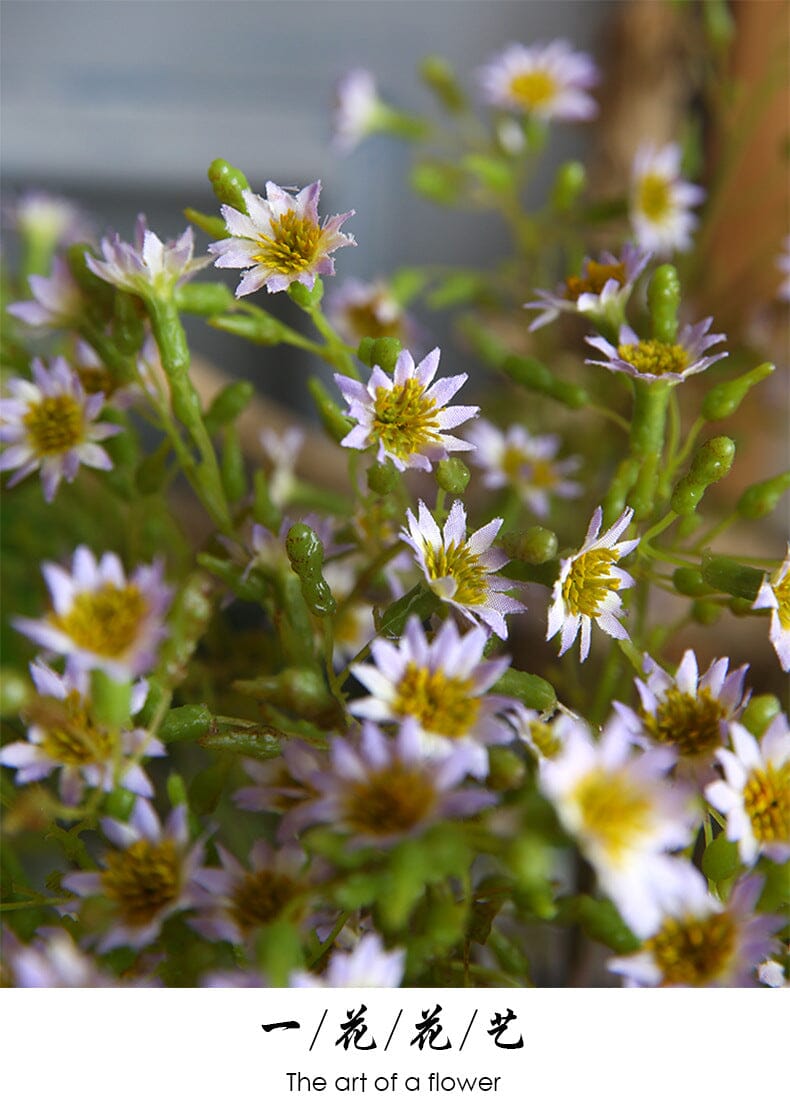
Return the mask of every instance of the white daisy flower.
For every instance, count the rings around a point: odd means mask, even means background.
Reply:
[[[788,543],[787,553],[783,562],[770,578],[764,578],[752,607],[754,609],[770,608],[770,619],[769,638],[774,648],[783,671],[790,672],[790,543]]]
[[[0,400],[0,440],[8,445],[0,458],[0,470],[17,470],[7,485],[13,486],[40,468],[45,501],[52,502],[62,479],[73,482],[81,464],[100,470],[112,469],[113,463],[100,442],[121,432],[120,426],[95,421],[104,406],[104,394],[86,395],[78,375],[62,357],[54,357],[49,371],[38,358],[32,362],[33,381],[15,377],[8,382],[10,397]]]
[[[619,258],[609,251],[603,252],[598,260],[585,258],[580,276],[571,275],[552,292],[536,289],[537,301],[525,303],[525,308],[541,311],[530,324],[529,330],[534,331],[554,321],[563,313],[578,313],[595,323],[601,321],[619,328],[624,319],[624,311],[636,281],[651,258],[652,252],[626,242]]]
[[[207,250],[216,257],[214,262],[216,267],[247,269],[235,292],[240,297],[267,287],[270,293],[286,290],[295,281],[312,290],[318,275],[334,275],[334,262],[329,254],[338,248],[356,244],[353,236],[340,233],[340,226],[354,214],[354,210],[326,219],[322,225],[318,218],[318,203],[322,182],[317,181],[293,195],[270,181],[266,186],[266,200],[248,189],[242,193],[247,210],[245,214],[226,204],[221,209],[230,237],[210,244]]]
[[[262,430],[259,437],[261,445],[270,465],[268,483],[269,495],[273,503],[281,510],[286,506],[296,483],[295,470],[298,457],[305,440],[305,432],[297,426],[290,426],[280,433],[268,428]]]
[[[117,785],[143,797],[153,798],[153,788],[140,763],[140,758],[165,756],[166,752],[162,743],[143,729],[122,730],[119,734],[94,721],[86,675],[58,674],[39,660],[29,667],[39,696],[26,710],[26,718],[30,723],[27,741],[12,742],[0,749],[0,764],[17,769],[16,784],[25,784],[41,779],[60,768],[60,795],[66,805],[75,805],[80,802],[86,787],[111,792]],[[132,688],[130,713],[134,715],[143,707],[148,689],[146,681],[139,681]]]
[[[290,977],[289,986],[299,988],[390,988],[400,986],[404,971],[406,950],[401,948],[386,952],[379,936],[373,932],[364,935],[351,951],[333,950],[326,972],[320,976],[305,972],[296,972]]]
[[[503,431],[487,420],[480,419],[467,429],[467,437],[475,449],[471,457],[471,462],[483,471],[483,484],[491,490],[511,486],[527,506],[538,517],[545,518],[549,515],[552,495],[562,498],[574,498],[582,492],[581,485],[566,477],[579,469],[582,460],[575,455],[558,461],[557,455],[561,445],[560,437],[553,435],[532,436],[522,425],[514,424]]]
[[[367,136],[375,131],[382,105],[378,95],[375,78],[370,71],[357,67],[343,75],[335,86],[332,119],[333,143],[338,152],[349,153]]]
[[[102,820],[102,829],[117,848],[106,852],[101,859],[104,868],[98,872],[72,872],[63,877],[63,886],[83,898],[100,897],[111,904],[113,920],[108,932],[99,938],[97,949],[101,954],[121,945],[141,949],[156,939],[166,918],[177,911],[196,906],[205,901],[205,893],[198,887],[195,876],[204,854],[202,841],[190,846],[186,805],[180,805],[172,811],[164,828],[148,800],[138,798],[128,824],[107,818]]]
[[[389,458],[399,471],[411,468],[431,471],[432,464],[448,457],[449,452],[472,450],[474,445],[445,432],[478,415],[479,406],[446,406],[448,402],[468,379],[465,373],[434,381],[440,358],[440,348],[435,348],[416,367],[411,352],[403,350],[398,356],[392,377],[375,364],[367,385],[336,373],[334,378],[357,424],[341,442],[342,446],[362,450],[375,445],[377,462],[382,462]]]
[[[724,779],[715,781],[706,787],[705,794],[711,805],[725,815],[727,820],[726,835],[730,841],[737,842],[742,861],[750,866],[761,853],[777,862],[786,862],[790,857],[790,732],[786,716],[780,713],[775,717],[759,742],[741,724],[733,723],[730,729],[732,749],[722,748],[715,752],[724,772]]]
[[[540,760],[539,785],[552,802],[564,827],[577,839],[580,848],[594,868],[603,890],[614,900],[628,924],[637,929],[656,915],[656,891],[671,873],[676,858],[667,855],[691,843],[699,818],[688,789],[666,780],[676,755],[664,747],[643,751],[637,749],[624,726],[616,720],[608,724],[597,742],[582,722],[575,722],[563,731],[563,744],[558,755]]]
[[[599,81],[598,70],[589,55],[574,51],[567,41],[558,39],[545,44],[538,44],[528,47],[515,43],[509,45],[480,71],[479,78],[485,100],[494,106],[531,115],[544,120],[580,121],[589,120],[597,114],[597,104],[587,91]]]
[[[709,347],[727,338],[722,334],[707,334],[713,318],[707,318],[695,325],[686,325],[681,328],[676,343],[670,344],[654,339],[641,340],[629,326],[625,325],[620,329],[617,348],[601,336],[586,336],[586,342],[606,356],[605,360],[586,359],[585,364],[604,366],[611,371],[624,373],[647,382],[667,382],[676,385],[689,377],[705,370],[714,363],[728,355],[725,350],[709,356],[703,354]]]
[[[479,626],[461,636],[453,620],[447,620],[430,643],[418,618],[411,617],[398,646],[379,638],[371,644],[371,653],[375,664],[355,664],[350,668],[357,679],[372,695],[349,703],[350,713],[383,723],[403,721],[407,717],[414,719],[421,734],[425,755],[443,757],[458,745],[465,745],[474,755],[470,760],[470,774],[482,780],[488,773],[487,745],[512,741],[512,731],[497,715],[505,702],[503,698],[484,694],[500,679],[509,664],[509,657],[484,662],[483,653],[489,634]]]
[[[757,985],[756,969],[759,963],[778,950],[773,936],[785,921],[780,917],[755,913],[754,908],[764,883],[761,877],[751,877],[738,882],[725,906],[708,893],[706,881],[692,865],[677,860],[674,879],[665,892],[658,919],[636,932],[646,938],[641,950],[631,955],[612,959],[608,965],[610,970],[625,977],[627,986],[702,987],[740,987]]]
[[[691,246],[691,233],[697,224],[697,219],[689,210],[705,199],[705,190],[683,179],[680,174],[681,151],[679,145],[671,143],[661,148],[645,144],[637,151],[632,168],[630,194],[630,219],[638,244],[661,257],[667,257],[676,251],[685,253]]]
[[[524,604],[505,593],[517,587],[517,582],[494,576],[509,560],[506,553],[491,546],[504,520],[496,518],[467,538],[465,508],[460,500],[454,501],[442,531],[422,500],[418,503],[418,519],[407,509],[408,529],[401,529],[401,538],[411,547],[431,589],[442,599],[471,621],[481,621],[502,640],[508,637],[505,615],[526,610]]]
[[[704,777],[711,768],[714,752],[726,742],[730,724],[740,713],[745,703],[743,684],[748,665],[728,671],[729,659],[714,659],[705,673],[700,676],[696,655],[691,649],[684,653],[673,678],[646,654],[643,667],[648,676],[645,682],[637,678],[635,682],[642,705],[637,712],[616,700],[613,706],[633,737],[644,745],[657,744],[670,746],[677,751],[681,770]]]
[[[85,257],[87,266],[98,277],[122,290],[144,297],[170,294],[174,287],[186,281],[211,262],[209,257],[193,258],[194,238],[192,227],[188,227],[177,240],[164,242],[152,231],[148,229],[145,215],[139,214],[136,222],[134,243],[123,242],[118,234],[101,239],[101,249],[104,259],[100,261],[86,252]]]
[[[128,581],[118,555],[108,552],[98,561],[89,548],[80,545],[74,553],[72,573],[53,563],[44,563],[42,570],[52,598],[53,610],[39,621],[18,617],[14,622],[18,630],[50,651],[66,655],[70,673],[98,668],[118,680],[130,680],[150,670],[155,664],[158,645],[167,633],[163,619],[171,600],[171,590],[162,581],[163,563],[137,567]]]
[[[29,275],[28,281],[34,300],[12,303],[6,307],[8,313],[32,327],[56,329],[70,326],[78,319],[83,308],[83,300],[79,287],[73,277],[68,265],[63,257],[57,256],[53,259],[51,275],[47,276],[37,275]]]
[[[593,621],[612,638],[625,639],[629,637],[618,618],[622,613],[622,601],[618,590],[631,587],[636,583],[630,575],[615,564],[639,544],[639,538],[617,542],[631,522],[633,510],[627,507],[614,524],[601,537],[602,510],[599,506],[593,514],[583,545],[574,555],[561,561],[559,576],[554,586],[548,616],[547,641],[561,632],[560,656],[570,649],[581,629],[580,661],[585,661],[590,651],[591,628]]]
[[[19,232],[40,244],[46,249],[51,249],[59,245],[65,246],[92,238],[93,233],[84,213],[76,204],[64,197],[37,190],[31,190],[23,194],[10,204],[9,219]]]

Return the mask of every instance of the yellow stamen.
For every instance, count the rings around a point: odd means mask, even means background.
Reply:
[[[619,357],[633,366],[641,374],[663,375],[669,373],[681,373],[689,364],[689,354],[682,345],[665,343],[651,339],[634,344],[620,344],[617,349]]]
[[[435,788],[422,772],[396,761],[384,770],[369,775],[351,786],[344,799],[346,820],[353,829],[365,834],[379,836],[408,831],[426,819],[434,809],[437,797]]]
[[[76,446],[84,440],[85,429],[82,405],[67,393],[45,397],[39,402],[31,406],[23,419],[29,440],[38,456],[61,454]]]
[[[262,250],[253,257],[254,261],[282,274],[289,274],[303,271],[313,263],[319,250],[322,234],[320,225],[308,219],[302,218],[293,210],[288,210],[271,223],[272,235],[261,234],[258,239]]]
[[[551,74],[544,70],[534,70],[532,71],[519,73],[511,79],[509,90],[511,95],[527,110],[533,110],[549,103],[556,94],[558,89],[557,82]]]
[[[269,923],[279,916],[287,905],[298,894],[298,887],[295,881],[288,876],[265,869],[254,873],[248,873],[234,891],[230,908],[231,916],[241,931],[246,932],[252,929]]]
[[[604,848],[611,859],[618,863],[633,844],[651,826],[651,802],[645,791],[640,789],[625,775],[598,769],[594,770],[583,777],[573,793],[573,798],[581,812],[581,831]]]
[[[110,584],[106,584],[97,590],[78,593],[75,597],[69,612],[62,616],[55,615],[51,617],[52,623],[72,639],[80,647],[107,658],[118,657],[128,650],[138,635],[147,607],[146,600],[136,585],[130,584],[120,588]]]
[[[721,975],[731,958],[736,944],[735,929],[731,917],[726,913],[717,913],[704,918],[669,919],[664,922],[659,932],[645,942],[645,947],[652,955],[661,972],[663,986],[703,986]]]
[[[162,910],[178,897],[180,886],[180,861],[174,842],[168,839],[157,843],[141,838],[122,851],[110,853],[107,859],[107,869],[101,873],[101,882],[105,894],[118,905],[124,924],[132,926],[146,925]]]
[[[562,598],[571,615],[597,616],[600,605],[609,591],[617,591],[621,580],[611,574],[611,566],[619,559],[619,552],[613,549],[601,548],[584,552],[574,559],[562,587]]]
[[[778,604],[777,611],[780,625],[783,630],[790,630],[790,570],[788,570],[783,579],[771,587]]]
[[[646,173],[639,182],[639,192],[636,205],[647,219],[654,222],[659,222],[666,217],[672,207],[672,194],[670,181],[664,176],[653,173]]]
[[[777,768],[769,762],[764,770],[756,770],[751,773],[744,788],[744,806],[750,819],[754,836],[759,842],[790,842],[790,761]]]
[[[391,390],[381,386],[376,392],[374,421],[371,430],[371,436],[374,441],[383,443],[388,452],[402,460],[429,444],[439,440],[436,400],[426,397],[424,389],[416,379],[410,378],[401,386],[393,386]]]
[[[419,721],[424,730],[451,738],[462,738],[474,724],[479,712],[480,700],[472,695],[474,688],[472,680],[446,676],[442,670],[435,671],[410,663],[397,686],[397,696],[393,706],[398,716],[413,716]]]
[[[654,741],[676,747],[681,756],[696,757],[708,754],[722,743],[721,720],[726,717],[727,711],[721,701],[714,697],[708,688],[701,688],[696,695],[681,692],[676,688],[669,688],[661,699],[654,714],[640,710],[640,715],[647,733]]]
[[[426,544],[424,553],[426,572],[430,581],[451,577],[456,582],[456,589],[451,598],[460,604],[473,605],[484,603],[488,594],[487,575],[484,567],[480,565],[478,556],[472,553],[466,543],[458,544],[452,542],[446,547],[442,545],[438,549]]]
[[[116,741],[108,730],[94,723],[85,704],[84,698],[76,691],[72,691],[63,701],[40,696],[27,711],[26,718],[42,730],[41,747],[48,757],[65,765],[75,766],[104,763],[111,759]]]
[[[584,293],[600,294],[608,281],[614,278],[621,287],[626,283],[626,272],[624,263],[606,264],[601,264],[594,261],[588,261],[585,274],[581,277],[573,275],[566,279],[565,298],[575,301]]]

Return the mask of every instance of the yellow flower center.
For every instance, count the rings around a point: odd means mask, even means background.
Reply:
[[[352,830],[365,834],[382,837],[394,833],[407,832],[429,817],[436,804],[437,793],[429,778],[416,768],[397,762],[384,769],[368,775],[350,787],[344,798],[345,819]]]
[[[480,700],[472,695],[474,688],[472,680],[446,676],[442,670],[433,671],[410,662],[397,686],[397,697],[393,708],[399,716],[412,716],[417,719],[424,730],[450,738],[462,738],[476,721],[480,706]]]
[[[415,453],[428,444],[439,440],[436,400],[426,397],[424,389],[416,379],[410,378],[401,386],[393,386],[391,390],[381,386],[376,392],[374,421],[371,430],[371,436],[374,441],[381,442],[389,453],[403,459]]]
[[[181,871],[179,856],[173,841],[165,840],[157,843],[141,839],[132,843],[127,849],[109,854],[106,868],[101,874],[101,881],[104,892],[119,908],[123,922],[130,927],[147,925],[162,910],[179,896]]]
[[[750,818],[754,837],[760,842],[790,842],[790,762],[786,762],[777,769],[770,762],[764,771],[755,769],[749,776],[743,794],[745,809]]]
[[[653,222],[659,222],[664,219],[673,207],[671,185],[669,180],[664,176],[653,173],[646,173],[639,182],[637,205],[644,217]]]
[[[119,387],[111,372],[105,367],[82,367],[78,365],[75,369],[84,390],[88,394],[103,393],[108,400]]]
[[[669,373],[681,373],[689,364],[689,354],[682,345],[665,343],[651,339],[634,344],[620,344],[617,349],[619,357],[629,363],[641,374],[662,375]]]
[[[626,272],[624,263],[603,264],[588,260],[585,276],[581,277],[573,275],[566,279],[565,297],[570,300],[575,301],[584,293],[600,294],[608,280],[614,279],[622,287],[626,281]]]
[[[771,587],[778,604],[777,612],[780,625],[783,630],[790,630],[790,570],[788,570],[783,579]]]
[[[549,489],[555,486],[558,480],[557,473],[553,463],[549,460],[535,460],[530,464],[529,471],[529,485],[534,488],[541,489]]]
[[[609,591],[617,591],[621,580],[611,574],[611,566],[619,559],[619,552],[605,547],[585,552],[574,559],[562,587],[562,598],[571,615],[597,616],[600,605]]]
[[[359,340],[365,337],[377,338],[392,336],[397,337],[401,336],[402,328],[401,318],[396,316],[390,320],[382,320],[378,307],[381,302],[381,298],[375,298],[367,302],[348,305],[345,309],[346,322]]]
[[[662,972],[662,986],[704,986],[720,975],[729,963],[736,945],[735,927],[731,918],[727,913],[716,913],[705,918],[667,919],[657,934],[646,941],[644,947],[651,953],[656,964]]]
[[[45,397],[39,402],[31,406],[23,419],[30,443],[39,457],[60,454],[68,451],[83,441],[85,428],[82,408],[79,402],[67,393]]]
[[[484,603],[488,594],[487,575],[485,568],[480,565],[479,557],[470,551],[467,543],[457,544],[451,542],[447,547],[443,545],[437,548],[426,544],[424,553],[427,576],[431,582],[451,577],[455,582],[457,588],[451,599],[462,605],[475,605]]]
[[[308,219],[302,218],[293,210],[288,210],[271,223],[272,235],[260,234],[259,241],[261,251],[252,257],[255,262],[282,274],[289,274],[303,271],[313,263],[319,250],[322,234],[321,225]]]
[[[535,70],[519,73],[512,78],[510,84],[510,93],[520,104],[525,110],[533,110],[549,103],[557,93],[558,89],[557,82],[551,74],[544,70]]]
[[[592,771],[583,777],[572,794],[581,814],[581,832],[603,848],[611,860],[618,863],[633,845],[649,828],[652,816],[652,805],[646,791],[637,787],[625,774],[598,769]]]
[[[501,464],[501,468],[504,474],[512,481],[520,481],[524,476],[525,468],[529,461],[528,456],[520,449],[516,446],[511,446],[507,446],[502,457]]]
[[[557,756],[562,746],[562,742],[557,736],[551,724],[541,722],[533,719],[529,724],[529,734],[535,747],[540,755],[548,759],[552,759]]]
[[[130,584],[120,588],[110,584],[106,584],[97,590],[77,593],[68,614],[51,616],[53,624],[67,635],[80,647],[103,657],[113,658],[121,655],[128,650],[138,636],[147,608],[146,600],[136,585]]]
[[[73,691],[63,700],[46,697],[39,697],[27,712],[27,719],[42,730],[41,747],[48,757],[65,765],[77,766],[103,763],[111,759],[116,740],[106,728],[96,725],[90,717],[83,698],[77,691]]]
[[[265,869],[254,873],[247,874],[234,891],[230,908],[231,916],[241,931],[245,933],[256,927],[268,924],[279,916],[288,903],[297,895],[298,889],[296,882],[288,876]]]
[[[701,688],[696,695],[681,692],[676,688],[670,688],[659,702],[654,715],[640,710],[640,715],[646,731],[654,741],[675,746],[682,757],[698,757],[709,753],[722,743],[720,722],[728,714],[722,702],[713,696],[708,688]]]

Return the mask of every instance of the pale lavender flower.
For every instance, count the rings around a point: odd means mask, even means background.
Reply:
[[[163,620],[171,599],[171,590],[162,580],[163,567],[161,561],[149,566],[138,566],[128,580],[118,556],[107,551],[98,562],[89,547],[81,546],[75,550],[71,573],[55,563],[46,563],[41,567],[52,598],[53,610],[41,619],[16,618],[16,628],[49,651],[66,655],[70,672],[100,668],[115,679],[130,680],[150,670],[155,664],[158,645],[167,633]]]
[[[147,799],[137,798],[129,823],[107,818],[102,820],[102,829],[117,849],[106,851],[101,859],[103,869],[98,872],[72,872],[63,877],[63,885],[82,898],[100,897],[111,904],[112,925],[98,940],[97,950],[102,953],[121,945],[141,949],[156,939],[165,920],[178,911],[195,907],[205,902],[205,894],[195,879],[203,857],[203,841],[189,845],[188,808],[183,804],[174,808],[164,827]]]
[[[202,867],[195,870],[194,879],[206,892],[199,915],[189,920],[190,924],[202,935],[212,940],[223,940],[236,944],[248,942],[260,928],[286,916],[293,919],[295,907],[305,908],[299,901],[309,887],[311,876],[305,868],[306,855],[296,844],[290,844],[276,850],[262,839],[254,843],[250,853],[250,871],[246,868],[221,845],[216,846],[223,867]]]
[[[382,105],[378,95],[375,79],[370,71],[356,67],[345,74],[335,84],[332,118],[333,144],[340,153],[349,153],[368,135],[375,130]]]
[[[394,737],[388,737],[373,722],[364,722],[359,741],[337,737],[330,743],[329,766],[310,778],[319,796],[291,810],[288,815],[294,829],[320,823],[329,823],[336,829],[349,835],[349,844],[354,847],[365,845],[385,846],[419,834],[438,821],[471,815],[493,804],[494,796],[479,789],[463,789],[458,786],[474,765],[474,752],[464,745],[457,746],[441,758],[425,757],[420,729],[413,719],[405,718]]]
[[[302,971],[294,973],[290,978],[289,986],[299,988],[391,988],[400,986],[404,971],[406,951],[402,948],[386,952],[379,936],[374,933],[365,934],[351,951],[334,950],[330,957],[328,967],[323,975],[317,975]]]
[[[567,477],[579,468],[582,459],[575,455],[558,461],[556,457],[562,442],[557,435],[532,436],[522,425],[514,424],[503,431],[487,420],[480,419],[467,429],[467,437],[475,449],[470,459],[483,473],[483,484],[491,490],[509,486],[516,491],[520,499],[541,519],[549,515],[552,495],[562,498],[574,498],[582,493],[581,485]]]
[[[558,39],[545,44],[541,43],[528,47],[515,43],[509,45],[479,72],[479,79],[485,100],[493,106],[532,115],[542,120],[585,121],[597,115],[597,104],[587,91],[599,81],[598,71],[591,57],[585,53],[575,52],[567,41]]]
[[[603,360],[587,359],[586,364],[603,366],[611,371],[624,373],[647,382],[662,382],[676,385],[691,376],[700,373],[729,354],[725,350],[709,356],[703,355],[707,349],[725,339],[724,334],[707,334],[713,318],[707,318],[697,324],[682,326],[676,342],[671,344],[654,339],[641,340],[627,324],[621,327],[616,348],[602,336],[587,336],[586,342],[607,357]]]
[[[92,238],[92,230],[82,210],[69,199],[40,190],[32,190],[22,194],[12,202],[6,212],[9,220],[22,234],[50,248],[65,246]]]
[[[624,319],[624,311],[636,281],[652,257],[651,251],[626,242],[619,257],[605,250],[596,261],[585,257],[580,276],[571,275],[552,292],[540,289],[536,290],[537,300],[525,304],[525,308],[541,311],[529,325],[529,331],[534,331],[554,321],[563,313],[580,314],[595,323],[606,323],[618,330]]]
[[[244,760],[243,767],[254,784],[237,789],[233,799],[241,809],[255,812],[280,813],[282,817],[277,836],[280,841],[287,842],[293,838],[299,826],[305,805],[320,794],[315,778],[326,770],[327,755],[300,739],[292,738],[283,743],[281,757],[266,761]]]
[[[126,409],[132,405],[140,393],[140,387],[136,382],[120,381],[107,367],[91,346],[85,340],[77,339],[71,357],[72,366],[78,377],[87,395],[101,393],[107,403],[118,409]]]
[[[93,719],[87,675],[70,673],[61,676],[39,660],[29,666],[39,697],[27,707],[25,716],[30,723],[27,741],[12,742],[0,749],[0,764],[17,769],[16,784],[24,784],[39,780],[60,768],[59,790],[65,805],[75,805],[80,802],[86,787],[111,792],[117,786],[147,798],[153,797],[153,788],[140,762],[143,757],[163,757],[166,752],[161,742],[140,728],[114,732]],[[132,688],[130,712],[132,716],[141,710],[147,696],[148,684],[139,680]]]
[[[100,261],[87,252],[85,256],[86,264],[95,275],[122,290],[144,297],[169,296],[175,287],[186,281],[211,262],[209,257],[193,258],[194,238],[192,227],[188,227],[176,240],[164,242],[152,231],[148,229],[145,215],[140,214],[137,219],[133,243],[124,242],[118,234],[101,239],[101,249],[104,259]]]
[[[127,985],[116,980],[110,975],[99,970],[94,959],[81,950],[63,928],[42,928],[31,943],[21,943],[13,934],[6,930],[3,936],[3,968],[8,970],[13,986],[19,988],[104,988]]]
[[[775,862],[787,862],[790,858],[790,732],[786,716],[780,712],[773,720],[759,742],[747,729],[737,722],[730,725],[731,748],[716,749],[716,756],[724,772],[724,779],[715,781],[706,787],[705,794],[711,805],[726,816],[726,837],[737,844],[742,861],[750,866],[762,853]]]
[[[776,959],[769,959],[758,966],[757,972],[759,981],[762,985],[773,988],[786,988],[790,985],[786,978],[784,965]]]
[[[683,179],[680,174],[681,150],[678,144],[670,143],[660,148],[650,144],[642,145],[635,155],[631,176],[629,216],[638,244],[663,258],[676,251],[685,253],[691,246],[691,234],[698,220],[691,212],[691,208],[700,204],[705,197],[705,190]]]
[[[311,290],[318,275],[334,275],[334,261],[329,254],[338,248],[356,244],[353,236],[340,233],[340,226],[354,214],[354,210],[318,222],[318,204],[321,188],[319,180],[294,195],[270,181],[266,185],[266,200],[248,189],[242,193],[247,210],[245,214],[226,204],[221,209],[230,237],[211,243],[208,251],[216,257],[214,262],[216,267],[247,269],[235,292],[237,298],[259,290],[264,286],[272,293],[285,290],[296,281]]]
[[[525,611],[525,605],[505,593],[517,587],[517,582],[494,576],[509,560],[506,554],[492,544],[503,522],[502,518],[496,518],[467,538],[465,508],[460,500],[455,500],[442,531],[422,500],[418,504],[418,519],[407,509],[408,529],[401,529],[401,538],[411,547],[431,589],[442,599],[470,620],[483,622],[501,639],[507,638],[506,614]]]
[[[411,468],[431,471],[432,464],[448,457],[449,451],[472,450],[473,445],[446,432],[475,416],[480,411],[477,406],[446,406],[448,402],[468,379],[466,373],[434,381],[440,358],[440,348],[435,348],[416,366],[410,353],[404,349],[397,357],[393,377],[374,365],[367,385],[336,373],[335,381],[349,407],[349,414],[358,422],[341,442],[342,446],[362,450],[375,445],[378,463],[390,459],[399,471]]]
[[[624,725],[616,719],[607,724],[598,742],[581,721],[566,727],[559,753],[540,760],[539,785],[553,804],[564,827],[577,839],[579,846],[595,870],[602,888],[615,902],[628,924],[637,929],[656,914],[657,892],[673,872],[676,859],[668,854],[685,847],[693,838],[700,817],[689,789],[666,779],[676,759],[673,750],[663,747],[642,751],[637,748]]]
[[[548,617],[547,640],[561,632],[560,656],[570,649],[581,629],[580,661],[584,661],[589,654],[592,622],[613,638],[627,639],[628,635],[619,618],[623,610],[619,590],[634,586],[633,577],[615,564],[635,549],[640,539],[618,541],[631,522],[633,510],[627,507],[614,524],[601,537],[602,510],[599,506],[593,514],[583,545],[576,553],[561,561],[559,576],[554,586]]]
[[[273,503],[281,510],[285,507],[296,484],[295,469],[298,457],[305,440],[305,432],[297,426],[290,426],[280,433],[268,428],[262,430],[259,437],[261,445],[270,465],[268,484],[269,495]]]
[[[646,745],[659,744],[670,746],[678,752],[680,770],[703,780],[710,777],[714,753],[726,741],[730,724],[740,713],[745,703],[743,684],[748,665],[728,672],[728,658],[715,659],[704,674],[700,675],[695,653],[688,649],[684,654],[673,678],[648,655],[644,657],[644,668],[648,676],[646,681],[635,679],[642,706],[636,711],[616,700],[614,707],[634,738]]]
[[[412,346],[418,337],[415,324],[395,297],[387,283],[383,279],[368,283],[353,279],[348,279],[331,294],[327,296],[327,316],[341,337],[348,343],[356,347],[363,338],[396,337],[405,345]]]
[[[788,543],[785,559],[770,577],[764,577],[752,607],[754,609],[770,609],[769,639],[777,655],[781,667],[784,672],[790,671],[790,543]]]
[[[54,329],[72,326],[80,316],[83,306],[83,299],[79,288],[64,258],[56,255],[53,260],[52,269],[50,276],[30,275],[28,281],[34,300],[12,303],[6,307],[8,313],[32,327]]]
[[[785,924],[782,917],[755,913],[754,908],[762,889],[762,877],[749,877],[737,883],[726,905],[708,893],[706,881],[692,865],[677,860],[673,884],[668,883],[657,918],[635,931],[646,940],[639,952],[610,960],[609,970],[624,976],[627,986],[704,987],[741,987],[758,985],[756,970],[760,963],[779,949],[773,935]]]
[[[78,375],[61,356],[54,358],[49,370],[39,358],[32,362],[33,381],[14,377],[7,384],[11,397],[0,400],[0,440],[9,445],[0,458],[0,470],[17,470],[8,483],[12,487],[39,468],[45,500],[51,503],[62,479],[73,482],[81,464],[100,470],[111,470],[113,463],[100,442],[122,431],[118,425],[95,421],[104,406],[104,395],[98,394],[86,395]]]
[[[447,620],[429,643],[418,617],[411,617],[408,621],[402,638],[397,646],[382,639],[372,642],[371,651],[375,664],[353,664],[350,670],[372,695],[349,703],[350,713],[381,723],[413,719],[419,731],[425,755],[443,757],[461,745],[470,750],[470,773],[481,780],[488,774],[487,745],[512,741],[512,731],[497,715],[505,702],[504,698],[485,694],[500,678],[509,664],[509,657],[484,662],[483,653],[489,634],[477,626],[461,636],[453,620]]]

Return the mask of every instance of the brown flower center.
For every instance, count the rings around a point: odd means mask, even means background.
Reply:
[[[115,741],[108,729],[96,725],[91,718],[82,696],[73,690],[64,701],[46,697],[39,697],[27,713],[28,720],[42,730],[41,748],[50,758],[63,764],[75,766],[104,763],[112,758]]]
[[[66,452],[84,440],[84,427],[83,411],[80,403],[68,394],[59,394],[54,396],[47,396],[29,408],[23,419],[30,443],[39,457],[60,454]]]
[[[296,882],[288,876],[266,869],[256,872],[247,874],[238,885],[233,893],[230,910],[232,918],[243,933],[259,926],[265,925],[276,919],[299,891]]]
[[[704,986],[721,974],[731,959],[736,944],[735,929],[731,917],[726,913],[717,913],[704,918],[670,919],[665,921],[658,933],[645,942],[645,947],[652,955],[661,972],[663,986]]]
[[[101,881],[105,894],[116,903],[125,924],[131,926],[142,926],[147,924],[179,896],[181,872],[179,856],[173,840],[157,842],[141,839],[132,843],[127,849],[109,854],[106,869],[101,874]]]
[[[675,746],[682,757],[698,757],[709,753],[722,743],[721,721],[728,714],[722,702],[714,697],[708,688],[701,688],[696,695],[681,692],[676,688],[670,688],[660,700],[654,714],[640,710],[640,716],[647,733],[654,741]]]
[[[437,792],[430,780],[421,770],[397,762],[382,770],[369,774],[363,779],[351,785],[344,799],[345,820],[352,829],[363,834],[382,837],[392,834],[408,832],[428,818],[436,806]]]

